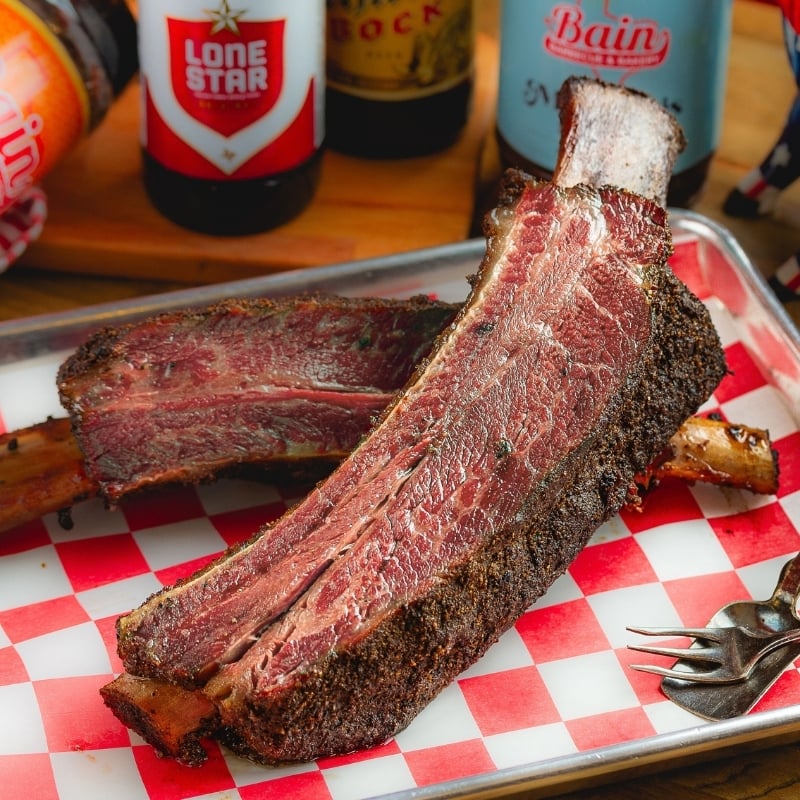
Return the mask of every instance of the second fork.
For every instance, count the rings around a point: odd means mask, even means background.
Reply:
[[[679,659],[679,663],[669,669],[655,665],[631,664],[630,668],[664,677],[703,683],[730,683],[746,680],[764,656],[792,642],[800,641],[800,627],[766,634],[755,632],[741,626],[704,628],[627,627],[630,632],[651,636],[672,637],[687,637],[695,640],[692,645],[685,647],[629,645],[630,650]]]

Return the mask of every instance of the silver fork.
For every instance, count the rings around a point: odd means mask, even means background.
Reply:
[[[770,653],[792,642],[800,640],[800,614],[797,609],[800,598],[800,552],[783,565],[772,596],[767,600],[736,601],[721,608],[704,628],[628,627],[630,631],[646,635],[669,636],[683,636],[696,639],[689,648],[653,647],[628,645],[630,649],[657,655],[672,656],[680,659],[668,669],[652,665],[631,665],[634,669],[691,682],[713,684],[732,683],[746,680],[760,660]]]
[[[769,653],[794,641],[800,640],[800,628],[783,631],[764,633],[740,626],[709,628],[627,627],[630,632],[651,636],[672,637],[689,637],[695,640],[690,647],[657,647],[642,645],[628,645],[628,648],[636,651],[679,659],[681,663],[671,668],[666,668],[655,665],[629,665],[632,669],[655,674],[663,677],[680,679],[700,683],[732,683],[745,680],[749,677],[760,660]]]

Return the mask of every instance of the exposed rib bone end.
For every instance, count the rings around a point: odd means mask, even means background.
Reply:
[[[684,134],[676,119],[654,99],[638,91],[588,78],[570,78],[560,88],[558,98],[562,135],[558,160],[553,177],[553,183],[566,187],[582,184],[597,186],[610,185],[623,188],[652,200],[666,208],[668,186],[675,161],[686,145]]]

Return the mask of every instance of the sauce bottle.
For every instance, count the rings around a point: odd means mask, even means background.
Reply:
[[[454,143],[466,123],[473,93],[475,36],[472,0],[439,0],[435,2],[415,0],[397,0],[387,3],[366,3],[355,0],[329,0],[327,7],[326,118],[327,146],[344,153],[367,158],[398,158],[428,154],[444,149]]]
[[[100,124],[114,100],[137,71],[136,22],[123,0],[0,0],[0,214],[12,206],[28,188],[37,183],[84,137]]]
[[[153,205],[167,218],[188,229],[219,235],[249,234],[280,226],[304,210],[315,194],[319,179],[324,120],[324,9],[322,0],[139,0],[139,40],[142,92],[141,144],[143,155],[143,182]]]
[[[641,90],[663,103],[682,125],[688,145],[676,162],[669,190],[668,204],[689,207],[701,192],[721,131],[732,0],[522,0],[503,0],[501,14],[501,54],[496,132],[502,166],[517,166],[547,180],[555,166],[560,135],[556,96],[563,81],[572,75],[589,76]]]

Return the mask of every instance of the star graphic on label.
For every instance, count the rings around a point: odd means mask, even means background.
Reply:
[[[783,142],[774,149],[769,162],[770,167],[786,167],[790,163],[791,157],[791,153],[787,142]]]
[[[221,0],[219,8],[214,10],[206,9],[205,13],[209,15],[213,21],[211,36],[226,29],[236,35],[240,35],[238,24],[240,17],[244,15],[245,10],[232,10],[229,4],[228,0]]]

